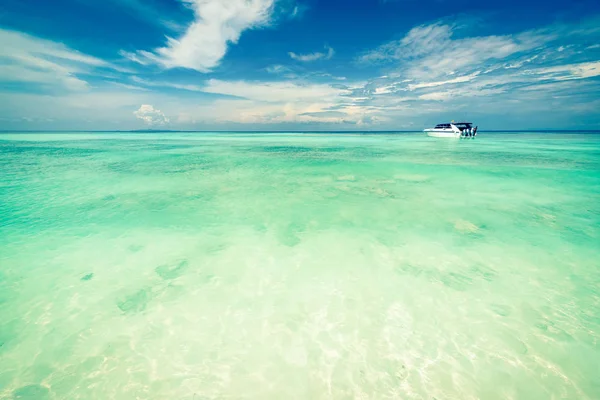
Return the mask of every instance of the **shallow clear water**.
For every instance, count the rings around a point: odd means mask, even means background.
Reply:
[[[476,399],[600,399],[600,135],[514,134],[482,134],[475,140],[437,140],[416,135],[266,134],[110,134],[0,134],[0,398],[28,399],[330,399]]]

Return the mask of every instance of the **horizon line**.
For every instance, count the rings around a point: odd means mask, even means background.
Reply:
[[[0,130],[0,134],[13,133],[162,133],[236,133],[423,133],[423,130],[180,130],[158,129],[109,130],[92,130],[71,129],[67,130]],[[496,129],[492,130],[482,130],[478,132],[497,133],[571,133],[583,133],[587,132],[594,133],[600,133],[600,129],[511,129],[509,130]]]

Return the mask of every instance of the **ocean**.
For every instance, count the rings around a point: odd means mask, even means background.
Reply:
[[[600,134],[480,133],[475,140],[434,139],[419,134],[203,133],[81,133],[0,133],[0,399],[22,399],[594,399],[600,398]]]

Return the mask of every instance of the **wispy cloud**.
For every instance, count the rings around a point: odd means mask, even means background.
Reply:
[[[168,37],[166,46],[150,51],[141,50],[134,53],[122,53],[128,58],[141,64],[154,63],[161,65],[167,68],[183,67],[203,72],[208,72],[217,66],[226,53],[228,45],[237,43],[243,31],[268,26],[274,5],[274,0],[183,0],[193,10],[195,17],[194,21],[188,26],[186,32],[178,39]]]
[[[337,64],[315,62],[332,58],[335,52],[329,47],[310,54],[289,53],[267,58],[272,65],[262,64],[249,75],[227,70],[216,79],[208,79],[192,71],[159,71],[136,66],[136,75],[125,73],[111,62],[77,51],[67,45],[0,28],[0,83],[11,82],[0,96],[0,118],[28,118],[32,121],[91,121],[98,126],[108,119],[114,120],[113,128],[136,128],[143,122],[149,126],[171,126],[183,129],[232,124],[258,124],[293,128],[294,124],[335,124],[336,128],[366,125],[394,129],[435,116],[449,112],[525,115],[528,111],[549,114],[553,110],[593,113],[600,85],[600,57],[594,46],[600,32],[582,25],[488,36],[469,36],[476,34],[458,24],[436,22],[411,29],[399,40],[388,42],[359,57],[369,68],[351,70]],[[276,0],[190,0],[185,3],[195,10],[196,19],[180,37],[160,49],[121,54],[142,65],[183,66],[205,72],[216,68],[231,43],[235,43],[245,30],[267,26],[281,18],[273,8]],[[15,87],[25,87],[27,93],[16,93]],[[233,125],[243,129],[249,125]]]
[[[302,18],[309,8],[306,4],[298,3],[295,2],[290,14],[290,18],[293,19],[298,19]]]
[[[306,101],[300,102],[288,102],[284,103],[262,102],[240,99],[236,100],[226,99],[216,101],[209,106],[200,106],[180,114],[179,121],[183,123],[203,123],[208,122],[229,123],[227,122],[246,124],[271,124],[310,123],[360,125],[379,121],[376,110],[348,105],[333,106],[336,103]],[[337,110],[330,110],[335,106]],[[237,111],[231,114],[232,109]]]
[[[600,61],[561,65],[525,71],[526,74],[530,74],[539,75],[539,79],[562,80],[582,79],[600,76]]]
[[[375,49],[366,53],[359,57],[359,62],[378,62],[403,59],[426,55],[442,48],[448,43],[452,35],[454,28],[453,26],[440,23],[435,23],[428,25],[424,25],[411,29],[403,39],[391,41],[382,45]]]
[[[425,82],[414,84],[407,84],[408,89],[412,91],[416,89],[433,87],[446,85],[453,84],[463,83],[471,81],[475,79],[479,75],[479,71],[478,71],[471,74],[457,77],[455,78],[443,81],[437,81]]]
[[[310,7],[301,0],[275,0],[275,5],[272,18],[275,22],[280,23],[284,23],[291,20],[298,20],[304,17],[309,8]]]
[[[178,32],[184,28],[167,15],[165,13],[165,7],[159,8],[158,6],[160,2],[149,0],[150,1],[138,0],[107,0],[103,2],[95,2],[87,0],[76,0],[84,3],[89,6],[118,8],[120,13],[126,13],[137,20],[142,21],[148,24],[154,25],[159,27],[166,28],[171,31]]]
[[[149,89],[144,87],[133,85],[128,84],[119,82],[113,82],[115,81],[111,82],[109,82],[113,85],[118,87],[127,89],[135,91],[149,91]]]
[[[70,48],[63,44],[42,39],[15,31],[0,29],[0,62],[0,81],[33,83],[46,88],[61,88],[75,91],[88,89],[88,83],[79,75],[91,72],[92,70],[101,68],[118,69],[118,68],[101,59],[82,53]]]
[[[433,78],[457,73],[463,69],[477,67],[491,60],[500,60],[517,53],[532,49],[555,37],[546,33],[529,31],[515,35],[487,36],[454,38],[455,32],[463,28],[458,24],[451,25],[438,22],[432,24],[419,26],[412,29],[402,39],[389,42],[359,57],[358,61],[362,63],[398,62],[407,67],[404,72],[409,78]]]
[[[288,67],[284,65],[278,64],[274,64],[276,65],[272,65],[265,68],[265,71],[271,74],[288,74],[292,72],[292,70]]]
[[[132,76],[130,80],[138,84],[146,87],[163,88],[170,88],[190,91],[203,92],[203,87],[199,85],[195,84],[187,83],[182,83],[163,81],[151,80],[139,78],[138,76]]]
[[[293,82],[261,82],[239,81],[226,81],[210,79],[203,88],[203,91],[210,93],[224,94],[249,99],[268,102],[292,102],[309,101],[322,102],[348,92],[347,90],[335,88],[325,84],[301,84]]]
[[[326,52],[317,52],[306,54],[299,54],[292,52],[288,53],[291,58],[298,61],[305,62],[310,62],[322,59],[327,60],[331,59],[335,53],[334,49],[326,45],[325,48]]]

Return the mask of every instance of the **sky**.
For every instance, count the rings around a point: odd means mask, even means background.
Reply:
[[[546,1],[393,0],[3,0],[0,9],[0,130],[131,130],[135,129],[296,131],[329,130],[419,130],[453,120],[474,122],[480,130],[525,129],[600,129],[600,3],[596,0]]]

